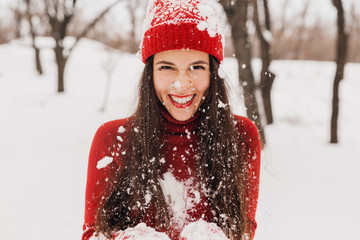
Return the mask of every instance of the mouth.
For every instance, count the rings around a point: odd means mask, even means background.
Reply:
[[[185,95],[184,96],[168,94],[169,98],[173,105],[178,108],[185,108],[190,106],[194,100],[196,95],[197,94]]]

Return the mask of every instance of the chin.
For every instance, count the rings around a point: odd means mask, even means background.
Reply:
[[[195,112],[193,111],[180,112],[169,111],[170,115],[175,119],[178,121],[185,121],[189,120],[193,116]]]

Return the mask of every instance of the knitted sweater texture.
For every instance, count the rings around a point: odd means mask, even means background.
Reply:
[[[174,119],[168,114],[164,113],[164,125],[162,129],[164,138],[164,144],[162,148],[163,162],[163,166],[162,170],[164,177],[174,179],[175,184],[181,184],[185,190],[184,194],[186,206],[181,215],[173,211],[173,221],[172,225],[173,235],[169,237],[173,240],[177,240],[182,229],[186,223],[194,222],[201,219],[211,222],[211,209],[205,196],[201,190],[197,175],[195,153],[197,144],[196,141],[196,129],[200,113],[187,121],[181,122]],[[95,219],[100,200],[107,184],[110,165],[115,164],[121,168],[121,158],[114,161],[109,160],[111,156],[111,150],[119,130],[126,123],[127,119],[121,119],[105,123],[98,129],[92,143],[89,157],[85,204],[85,221],[83,227],[83,231],[82,240],[90,239],[94,234]],[[250,187],[250,192],[247,192],[250,202],[249,207],[246,211],[251,223],[252,232],[255,232],[256,226],[255,216],[258,198],[260,161],[260,142],[258,132],[256,126],[247,118],[235,115],[237,126],[241,136],[246,142],[248,146],[249,156],[250,162],[248,171],[251,176],[249,181]]]

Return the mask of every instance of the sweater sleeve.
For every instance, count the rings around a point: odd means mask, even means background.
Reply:
[[[259,190],[259,185],[261,154],[261,144],[257,128],[254,123],[250,120],[244,117],[239,116],[235,116],[238,123],[238,127],[241,137],[245,140],[246,144],[245,148],[245,160],[247,164],[248,182],[248,186],[246,186],[246,191],[247,207],[246,212],[251,224],[251,239],[253,239],[257,225],[255,218],[258,200]]]
[[[88,240],[94,235],[95,229],[95,219],[100,202],[104,196],[111,169],[117,169],[110,165],[118,165],[118,161],[113,161],[112,155],[111,151],[115,141],[119,127],[124,125],[126,119],[121,120],[117,120],[105,123],[98,129],[93,140],[90,151],[88,164],[87,177],[85,196],[85,216],[84,220],[82,240]]]

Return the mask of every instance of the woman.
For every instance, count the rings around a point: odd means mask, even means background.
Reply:
[[[224,79],[218,75],[219,66],[223,59],[223,37],[220,33],[215,12],[205,1],[195,0],[174,1],[170,0],[156,0],[150,2],[147,12],[144,35],[141,47],[141,55],[145,66],[139,87],[139,99],[137,109],[131,117],[106,123],[99,128],[92,143],[89,160],[86,198],[84,233],[82,239],[96,238],[100,236],[119,240],[132,239],[185,239],[189,240],[204,239],[253,239],[256,227],[255,216],[258,194],[260,159],[260,143],[258,133],[254,124],[246,118],[231,114]]]

